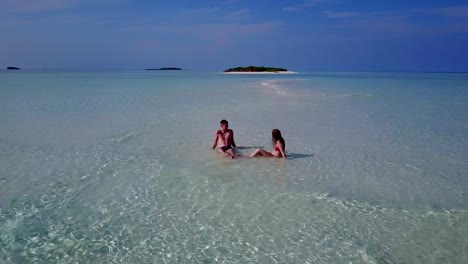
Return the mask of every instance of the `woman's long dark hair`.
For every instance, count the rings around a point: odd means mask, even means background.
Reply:
[[[278,140],[279,141],[283,144],[283,146],[285,149],[285,140],[283,138],[279,129],[273,129],[272,132],[272,142],[273,148],[274,148]],[[284,148],[283,150],[284,152]]]

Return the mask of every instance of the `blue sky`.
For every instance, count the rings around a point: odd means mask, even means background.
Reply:
[[[260,0],[256,1],[238,0],[201,1],[99,0],[0,0],[0,67],[15,65],[25,68],[46,69],[142,69],[146,67],[176,66],[196,70],[221,70],[231,66],[250,65],[280,66],[293,70],[455,71],[468,71],[468,3],[464,1],[429,0],[425,1],[329,0],[276,1]]]

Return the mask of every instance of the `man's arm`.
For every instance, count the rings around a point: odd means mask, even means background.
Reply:
[[[215,149],[217,145],[218,139],[218,133],[219,135],[218,130],[215,134],[214,141],[212,147],[212,149]]]
[[[231,130],[231,144],[233,147],[237,147],[236,146],[234,139],[234,132],[235,131]]]

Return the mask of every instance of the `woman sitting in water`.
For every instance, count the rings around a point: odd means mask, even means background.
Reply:
[[[272,132],[272,140],[273,150],[271,153],[266,151],[265,150],[260,148],[253,152],[250,156],[251,157],[262,156],[267,157],[271,157],[286,158],[285,149],[285,141],[281,135],[281,131],[277,129],[273,129]]]

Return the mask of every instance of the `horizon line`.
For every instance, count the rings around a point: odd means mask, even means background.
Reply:
[[[321,69],[293,70],[288,70],[289,71],[294,71],[299,73],[304,72],[359,72],[392,73],[468,73],[468,71],[455,71],[433,70],[339,70]],[[0,69],[3,71],[16,72],[24,70],[41,71],[55,71],[53,70],[60,71],[147,71],[146,68],[136,69],[98,69],[88,68],[90,69],[82,68],[78,68],[74,69],[68,68],[20,68],[20,70],[7,70],[6,67]],[[204,72],[221,72],[225,70],[212,70],[181,68],[181,71]]]

